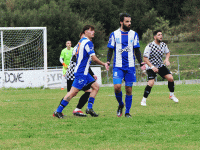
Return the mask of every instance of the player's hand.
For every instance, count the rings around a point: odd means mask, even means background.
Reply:
[[[157,69],[159,68],[153,67],[152,70],[156,73],[158,73],[159,70]]]
[[[68,67],[65,63],[64,63],[61,64],[63,65],[66,70]]]
[[[108,61],[106,64],[105,62],[105,67],[108,72],[109,70],[109,65],[110,63]]]
[[[167,65],[165,66],[169,66],[170,64],[169,60],[166,60],[165,58],[164,63],[165,64]]]
[[[147,63],[143,62],[140,64],[144,64],[141,66],[142,71],[143,70],[147,69],[146,68],[145,64]]]
[[[97,76],[95,75],[93,75],[94,79],[97,80]]]

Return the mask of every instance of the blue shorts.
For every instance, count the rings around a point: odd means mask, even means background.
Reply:
[[[136,72],[135,67],[133,67],[127,70],[124,70],[120,68],[113,68],[113,84],[122,84],[122,80],[124,79],[126,87],[127,86],[132,86],[134,81],[135,83],[136,81]]]
[[[87,86],[90,85],[95,82],[95,79],[89,74],[87,75],[81,75],[75,76],[75,78],[73,82],[72,86],[80,90],[84,90],[85,87],[89,87]]]

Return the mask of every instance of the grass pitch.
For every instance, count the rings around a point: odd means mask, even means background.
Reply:
[[[114,91],[113,87],[101,87],[94,104],[94,109],[100,116],[96,118],[90,116],[83,118],[73,116],[72,111],[76,107],[79,98],[83,92],[81,92],[74,98],[70,102],[63,112],[66,116],[64,120],[52,117],[53,112],[57,107],[61,98],[67,93],[58,89],[0,89],[0,108],[1,112],[0,123],[0,149],[86,149],[159,149],[199,149],[200,145],[200,86],[199,84],[187,85],[182,85],[176,85],[175,90],[175,94],[180,102],[177,104],[169,99],[169,92],[166,85],[158,86],[154,86],[150,95],[147,101],[147,107],[142,107],[140,104],[145,86],[139,86],[133,87],[133,101],[131,110],[132,118],[125,118],[124,114],[119,119],[116,115],[118,104],[114,96]],[[123,86],[123,97],[125,97],[125,91]],[[81,110],[85,111],[86,107]]]

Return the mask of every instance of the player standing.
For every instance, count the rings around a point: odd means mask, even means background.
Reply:
[[[170,72],[164,64],[166,64],[168,67],[170,64],[169,60],[170,54],[170,52],[166,44],[163,42],[162,41],[163,35],[162,37],[162,32],[161,30],[157,30],[153,32],[154,40],[154,41],[148,44],[145,49],[143,57],[144,61],[148,65],[147,69],[148,81],[148,85],[146,86],[141,104],[142,106],[146,106],[146,100],[148,96],[150,93],[155,81],[155,77],[156,77],[158,73],[162,78],[164,78],[168,80],[168,87],[170,91],[170,95],[169,98],[175,102],[177,103],[179,102],[177,98],[174,95],[174,82],[172,74]],[[163,55],[163,54],[166,54],[166,58],[163,63],[162,59]]]
[[[94,27],[90,25],[86,25],[83,29],[83,33],[85,34],[85,37],[80,40],[78,44],[79,44],[77,50],[76,54],[77,56],[77,61],[74,73],[75,77],[71,90],[67,94],[63,99],[57,109],[54,113],[55,116],[59,118],[63,118],[63,114],[62,113],[63,109],[67,106],[70,100],[75,96],[76,96],[79,91],[89,84],[91,84],[92,90],[90,94],[90,97],[88,101],[88,105],[86,111],[86,113],[91,115],[92,116],[96,117],[99,115],[94,112],[93,107],[94,101],[99,89],[99,85],[98,84],[92,76],[88,73],[90,64],[91,63],[91,59],[98,64],[101,65],[105,66],[108,71],[108,63],[104,63],[99,60],[95,55],[94,48],[92,41],[91,41],[94,36],[95,30],[94,32]]]
[[[61,90],[65,90],[64,89],[65,78],[64,78],[68,67],[70,63],[71,57],[72,57],[73,47],[71,47],[72,43],[71,45],[71,41],[67,41],[66,44],[66,48],[64,48],[61,52],[60,57],[60,61],[63,66],[63,74],[61,86]],[[69,80],[67,80],[67,84],[70,84],[74,81]]]
[[[130,113],[130,109],[132,104],[132,88],[133,82],[136,82],[136,77],[135,60],[134,53],[143,71],[145,69],[145,65],[143,65],[142,60],[140,49],[139,40],[138,34],[134,30],[130,30],[131,26],[131,17],[129,14],[125,13],[121,13],[120,16],[120,23],[121,27],[115,31],[111,33],[107,47],[109,48],[107,56],[107,62],[110,63],[112,56],[114,50],[113,72],[113,79],[115,96],[119,104],[117,112],[117,116],[121,118],[123,107],[124,109],[124,105],[122,97],[121,85],[124,78],[125,82],[125,87],[126,93],[125,100],[126,106],[125,117],[131,117]]]

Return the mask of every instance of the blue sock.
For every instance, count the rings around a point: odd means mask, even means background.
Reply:
[[[92,109],[94,102],[95,98],[91,97],[90,97],[88,101],[88,109]]]
[[[57,112],[61,113],[65,107],[66,106],[67,106],[69,102],[68,102],[64,100],[63,99],[57,109]]]
[[[132,95],[126,95],[125,99],[126,105],[126,110],[125,114],[130,112],[130,110],[132,103]]]
[[[124,105],[122,98],[122,91],[119,93],[115,93],[115,96],[120,106]]]

